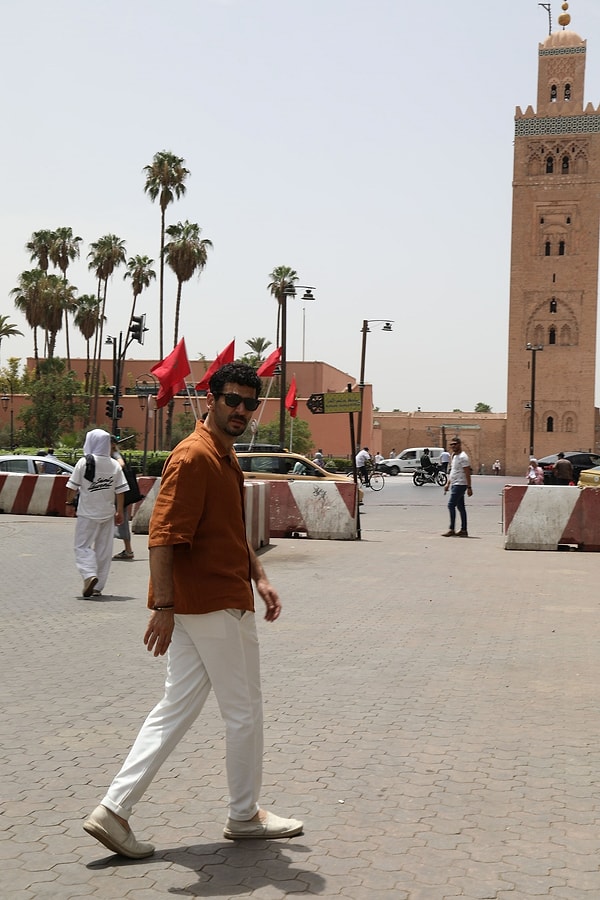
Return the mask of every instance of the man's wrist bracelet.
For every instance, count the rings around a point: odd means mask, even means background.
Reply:
[[[172,606],[156,606],[152,608],[154,612],[155,611],[171,610],[174,609],[174,605],[170,605]]]

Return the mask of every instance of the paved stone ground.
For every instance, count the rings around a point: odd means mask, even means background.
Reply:
[[[111,855],[82,831],[81,822],[99,800],[163,685],[164,661],[152,659],[142,645],[147,564],[144,536],[134,537],[135,562],[114,563],[106,597],[96,602],[81,599],[71,551],[72,521],[6,516],[0,518],[2,617],[0,753],[0,897],[15,900],[114,898],[141,900],[169,897],[257,898],[270,900],[299,894],[353,900],[441,900],[458,897],[488,900],[530,900],[537,897],[589,900],[600,897],[600,747],[597,558],[596,554],[507,552],[502,549],[497,498],[472,507],[470,540],[440,538],[446,520],[435,488],[412,504],[406,486],[391,487],[366,497],[362,543],[278,541],[262,557],[285,602],[285,614],[275,626],[261,622],[267,746],[263,806],[305,819],[305,835],[285,842],[227,842],[222,837],[226,800],[221,723],[213,700],[155,780],[132,820],[137,834],[158,844],[154,858],[133,863]]]

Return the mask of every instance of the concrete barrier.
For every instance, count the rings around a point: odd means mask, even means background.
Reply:
[[[270,535],[269,522],[270,483],[257,482],[246,482],[244,486],[244,495],[246,526],[246,530],[249,543],[255,551],[269,544]],[[145,494],[144,500],[138,505],[131,522],[131,530],[137,534],[148,534],[150,520],[160,485],[160,478],[152,479],[148,478],[144,479],[139,479],[141,493]]]
[[[270,544],[270,510],[271,482],[246,481],[244,485],[244,494],[246,529],[248,541],[255,551]]]
[[[11,473],[0,473],[0,512],[7,514],[22,515],[63,516],[74,517],[74,508],[66,506],[66,486],[69,476],[35,475]]]
[[[563,547],[575,547],[581,551],[600,552],[600,489],[592,488],[580,489],[574,486],[510,485],[505,487],[503,495],[505,550],[556,550]]]
[[[0,512],[7,514],[22,515],[45,515],[67,517],[75,517],[74,508],[66,506],[68,476],[60,475],[35,475],[11,473],[0,473]],[[157,478],[145,476],[139,476],[138,483],[141,493],[148,494]],[[134,515],[144,501],[133,505]]]
[[[270,532],[272,537],[306,537],[314,539],[343,540],[355,540],[357,536],[357,487],[351,480],[346,483],[323,480],[318,482],[310,481],[271,481]]]

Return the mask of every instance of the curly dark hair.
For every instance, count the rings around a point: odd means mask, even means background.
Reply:
[[[209,382],[209,389],[212,394],[222,393],[224,388],[225,384],[230,383],[255,388],[257,398],[259,396],[262,386],[261,378],[256,374],[256,370],[252,367],[244,363],[229,363],[224,365],[214,373]]]

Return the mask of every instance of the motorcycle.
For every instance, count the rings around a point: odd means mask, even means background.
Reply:
[[[446,485],[448,480],[447,474],[436,464],[432,462],[432,468],[427,471],[419,469],[413,473],[413,483],[417,486],[421,486],[425,484],[437,484],[442,487]]]

